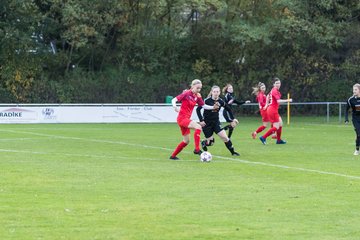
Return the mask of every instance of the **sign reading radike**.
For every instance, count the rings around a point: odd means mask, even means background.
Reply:
[[[7,123],[13,123],[32,122],[36,120],[37,120],[38,116],[37,112],[32,110],[21,108],[1,108],[0,113],[0,122]]]

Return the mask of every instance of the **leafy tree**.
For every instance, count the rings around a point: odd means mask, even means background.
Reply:
[[[251,86],[260,81],[267,82],[274,75],[284,80],[283,91],[291,91],[295,99],[302,101],[327,100],[331,101],[342,100],[347,97],[349,88],[359,77],[359,63],[360,3],[356,0],[240,0],[158,0],[154,1],[136,0],[103,1],[71,0],[31,0],[27,1],[5,0],[0,7],[0,34],[1,38],[0,61],[0,99],[4,101],[25,102],[162,102],[165,96],[177,94],[195,77],[203,80],[206,92],[212,84],[223,85],[228,82],[234,83],[236,92],[244,98],[250,97]]]

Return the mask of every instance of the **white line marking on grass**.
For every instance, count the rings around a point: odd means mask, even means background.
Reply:
[[[155,146],[146,145],[142,145],[130,143],[118,141],[102,140],[96,139],[92,139],[75,137],[71,137],[55,135],[38,133],[32,132],[17,131],[11,130],[5,130],[1,129],[0,131],[7,132],[17,133],[24,134],[30,134],[40,136],[48,137],[52,138],[65,139],[79,140],[93,142],[104,143],[119,144],[124,145],[140,147],[139,146],[146,148],[159,149],[166,150],[170,150],[172,149]]]
[[[334,172],[330,172],[312,169],[303,168],[299,167],[293,167],[284,165],[274,164],[262,162],[256,162],[245,160],[214,155],[214,157],[221,159],[233,161],[242,163],[247,164],[256,165],[260,165],[270,167],[274,167],[283,169],[287,169],[301,171],[305,172],[316,173],[326,175],[330,175],[348,178],[353,179],[360,179],[360,176],[356,176],[338,173]],[[31,134],[41,136],[51,137],[55,138],[66,139],[80,140],[93,142],[106,143],[118,144],[132,146],[148,148],[172,151],[174,150],[172,149],[162,147],[145,145],[129,143],[117,141],[102,140],[73,137],[59,136],[55,135],[45,134],[30,132],[22,132],[10,130],[0,130],[1,131],[17,133],[26,134]],[[185,151],[183,153],[193,154]]]
[[[138,158],[122,156],[111,156],[101,155],[81,154],[74,154],[55,152],[46,152],[32,151],[22,150],[4,149],[0,149],[0,152],[17,153],[25,153],[39,155],[59,155],[63,156],[80,157],[94,158],[117,159],[131,159],[142,160],[145,158]],[[146,160],[158,160],[160,159],[156,159],[146,158]]]
[[[163,162],[164,160],[163,159],[155,158],[148,158],[138,157],[128,156],[130,157],[122,156],[112,156],[100,155],[80,154],[72,154],[57,152],[49,152],[29,151],[24,150],[4,149],[0,149],[0,152],[15,153],[25,153],[37,155],[58,155],[62,156],[79,157],[95,158],[102,159],[100,158],[107,159],[119,159],[138,160],[142,160],[159,161]],[[182,159],[178,161],[191,162],[195,162],[198,160],[188,159]]]
[[[230,158],[221,156],[214,156],[217,158],[229,160],[237,162],[246,163],[244,164],[261,165],[270,167],[274,167],[278,168],[296,170],[306,172],[310,172],[322,174],[327,175],[331,175],[344,177],[354,179],[360,179],[360,176],[355,176],[344,174],[334,172],[330,172],[312,169],[303,168],[299,167],[293,167],[284,165],[274,164],[262,162],[255,162],[246,160]]]
[[[44,138],[8,138],[4,139],[6,138],[1,138],[0,141],[7,141],[5,142],[10,141],[19,141],[34,140],[41,140]]]

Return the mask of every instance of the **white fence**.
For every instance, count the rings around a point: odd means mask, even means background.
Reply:
[[[176,113],[171,106],[163,104],[14,104],[0,104],[0,123],[114,123],[159,122],[174,122],[176,119]]]
[[[171,105],[167,104],[0,104],[0,123],[167,123],[176,122],[177,114]],[[334,111],[331,107],[338,106],[338,114],[339,122],[342,122],[342,114],[345,102],[308,102],[306,103],[291,103],[291,109],[301,106],[319,106],[326,111],[320,111],[325,113],[326,120],[328,123]],[[258,107],[256,103],[242,105],[240,109],[248,110],[255,113]],[[197,119],[196,113],[194,109],[193,115],[193,119]],[[221,120],[223,121],[222,115],[220,112]],[[287,106],[282,106],[283,110]]]

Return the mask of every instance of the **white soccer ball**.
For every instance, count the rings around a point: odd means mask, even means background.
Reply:
[[[201,153],[200,157],[200,161],[203,162],[210,162],[212,159],[212,154],[209,152],[205,151]]]

